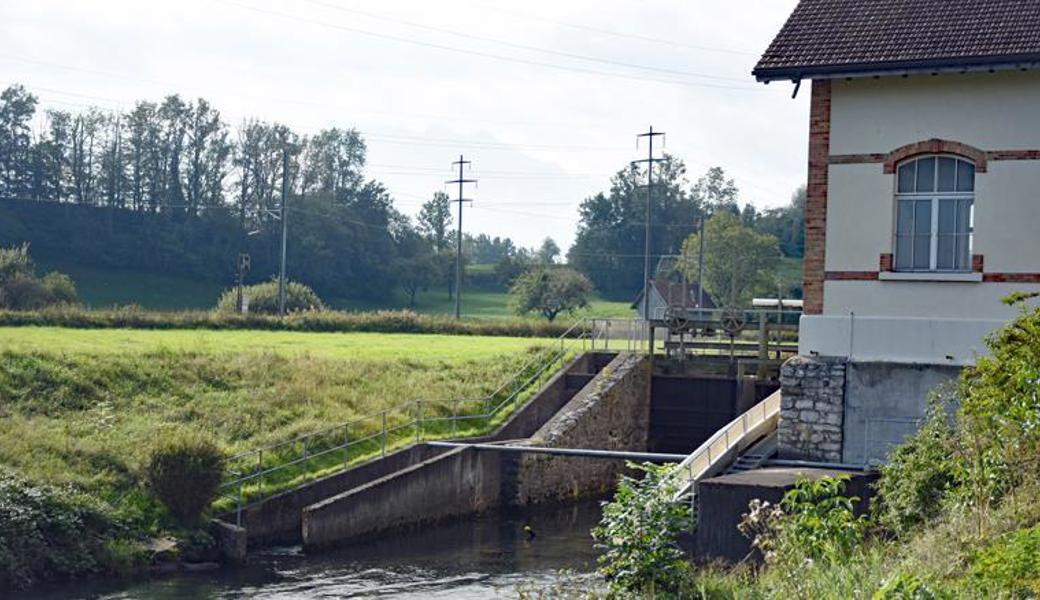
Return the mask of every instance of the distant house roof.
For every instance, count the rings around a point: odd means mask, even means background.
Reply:
[[[665,280],[652,280],[651,283],[668,306],[685,306],[691,308],[698,308],[699,287],[696,282],[690,282],[685,285],[681,282]],[[710,309],[717,308],[709,294],[704,292],[704,309]],[[643,295],[641,290],[630,307],[640,311]]]
[[[845,76],[861,76],[923,72],[1040,67],[1040,3],[1036,0],[801,0],[752,72],[759,81]]]

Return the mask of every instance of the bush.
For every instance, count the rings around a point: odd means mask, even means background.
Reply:
[[[619,595],[646,593],[652,595],[678,591],[687,579],[688,567],[684,553],[678,543],[679,533],[693,531],[694,522],[691,508],[685,503],[674,503],[672,497],[678,488],[665,477],[675,468],[671,465],[660,465],[627,463],[629,467],[644,473],[641,479],[622,475],[613,500],[605,504],[601,524],[591,532],[604,553],[599,559],[599,571],[609,582],[612,590]]]
[[[988,590],[1013,597],[1035,597],[1040,594],[1040,525],[1017,531],[1009,535],[977,553],[972,560],[971,572],[974,585],[978,588]]]
[[[277,315],[279,311],[279,286],[277,278],[267,282],[243,287],[243,293],[248,299],[249,312],[258,314]],[[324,309],[324,305],[315,292],[309,287],[300,283],[289,281],[286,287],[286,295],[285,308],[287,313],[320,310]],[[224,291],[217,305],[217,311],[224,313],[237,313],[238,292],[236,287]]]
[[[58,273],[50,273],[42,279],[36,277],[34,264],[28,252],[28,245],[24,244],[14,248],[0,248],[0,308],[25,311],[35,311],[56,304],[74,304],[77,300],[75,287],[69,276]]]
[[[939,396],[935,396],[930,407],[927,420],[917,433],[892,450],[886,464],[881,467],[881,477],[875,485],[878,493],[873,506],[878,523],[890,532],[903,535],[920,525],[932,521],[942,514],[943,502],[956,483],[957,469],[955,459],[957,441],[948,408]]]
[[[49,272],[41,280],[41,282],[51,296],[52,303],[63,304],[74,304],[78,302],[77,290],[73,281],[68,275],[57,272]]]
[[[8,470],[0,470],[0,588],[25,587],[38,581],[79,577],[106,570],[114,537],[118,532],[117,526],[107,513],[87,497],[69,488],[58,488],[34,484]]]
[[[190,526],[197,525],[205,511],[213,501],[223,477],[226,461],[224,453],[212,438],[195,431],[186,429],[176,429],[160,432],[158,441],[152,449],[147,464],[145,474],[150,489],[155,496],[181,525]]]

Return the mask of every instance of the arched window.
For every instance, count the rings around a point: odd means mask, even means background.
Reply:
[[[927,156],[906,161],[898,167],[896,178],[895,266],[896,271],[971,271],[975,167],[971,162],[951,156]]]

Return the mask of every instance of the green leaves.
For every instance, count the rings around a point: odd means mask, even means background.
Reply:
[[[614,500],[605,504],[601,524],[591,533],[604,553],[599,560],[599,571],[609,582],[613,591],[620,594],[645,592],[656,593],[677,591],[685,580],[689,567],[678,544],[679,533],[692,531],[695,524],[690,505],[671,501],[676,488],[665,479],[672,466],[628,463],[630,468],[642,473],[642,477],[622,476]]]

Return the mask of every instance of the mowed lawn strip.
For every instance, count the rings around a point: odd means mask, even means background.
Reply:
[[[416,334],[277,332],[268,331],[87,329],[74,329],[55,327],[0,327],[0,352],[48,352],[86,354],[136,354],[162,352],[188,352],[200,354],[273,353],[284,355],[309,355],[322,358],[357,359],[376,361],[391,359],[426,360],[462,360],[487,358],[494,355],[522,351],[535,345],[547,345],[550,341],[529,338]]]
[[[0,329],[0,464],[11,466],[37,481],[76,485],[119,504],[137,496],[140,469],[151,445],[171,427],[186,427],[208,432],[231,453],[242,452],[389,409],[391,422],[404,422],[418,399],[430,404],[422,410],[429,416],[448,414],[456,402],[460,411],[474,413],[483,409],[482,401],[552,341],[519,338],[393,334],[206,331],[81,330],[25,327]],[[355,437],[379,426],[374,418],[350,433]]]

